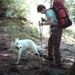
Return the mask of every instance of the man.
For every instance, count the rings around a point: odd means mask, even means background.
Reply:
[[[50,34],[51,32],[48,42],[48,56],[44,58],[47,60],[51,60],[50,61],[54,60],[54,63],[50,64],[53,66],[61,66],[61,55],[59,50],[60,46],[62,33],[62,29],[58,27],[58,23],[57,25],[58,21],[53,10],[54,9],[45,9],[47,8],[43,5],[39,5],[37,8],[37,11],[42,14],[46,14],[47,18],[47,21],[40,23],[38,24],[41,25],[50,25],[50,31],[51,29]]]

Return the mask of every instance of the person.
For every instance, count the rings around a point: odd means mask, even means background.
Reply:
[[[63,30],[57,26],[60,26],[56,23],[58,23],[58,21],[54,12],[53,9],[45,9],[47,8],[43,5],[41,4],[37,6],[37,12],[43,14],[45,14],[47,18],[47,21],[39,23],[40,27],[42,25],[50,25],[50,36],[48,42],[48,56],[45,57],[45,59],[50,61],[54,61],[54,62],[50,64],[53,66],[61,66],[61,57],[62,59],[61,55],[60,50],[59,51],[61,41],[62,33]],[[43,19],[43,21],[44,21],[44,20]]]

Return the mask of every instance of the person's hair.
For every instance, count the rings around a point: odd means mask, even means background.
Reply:
[[[37,8],[37,12],[41,12],[44,7],[44,9],[47,8],[43,5],[39,5]]]

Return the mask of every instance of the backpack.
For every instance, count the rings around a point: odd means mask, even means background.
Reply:
[[[72,22],[69,18],[67,9],[64,5],[63,1],[61,0],[54,0],[53,4],[53,8],[51,9],[53,9],[55,13],[59,23],[58,23],[60,28],[66,28],[72,25]]]

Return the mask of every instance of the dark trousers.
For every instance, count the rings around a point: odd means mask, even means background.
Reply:
[[[58,30],[53,30],[52,29],[51,34],[48,41],[48,56],[52,58],[53,58],[54,55],[55,62],[60,64],[61,62],[61,56],[59,48],[60,48],[61,39],[62,33],[62,29],[60,28],[56,29]]]

